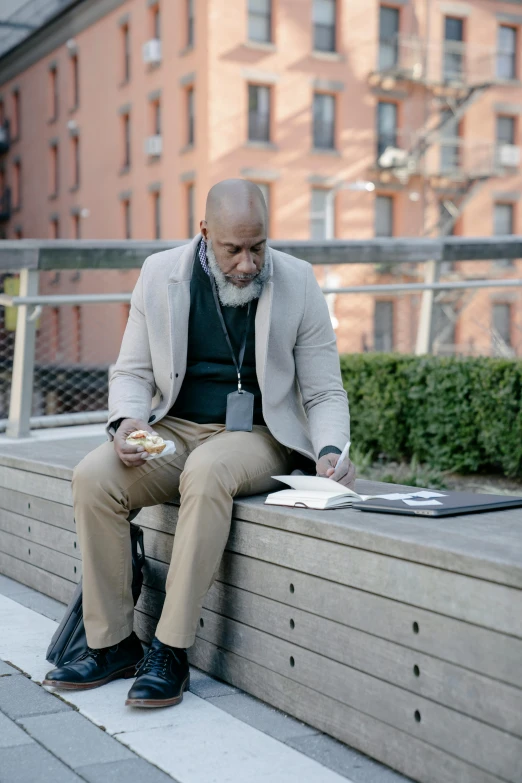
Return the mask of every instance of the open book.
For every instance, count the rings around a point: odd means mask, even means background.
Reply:
[[[354,501],[365,501],[378,496],[361,495],[339,483],[328,478],[300,475],[291,475],[289,476],[275,476],[271,477],[291,486],[291,488],[272,493],[267,496],[265,503],[269,504],[316,509],[330,509],[351,506]]]

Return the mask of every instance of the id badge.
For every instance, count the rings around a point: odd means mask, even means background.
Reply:
[[[226,423],[226,431],[252,431],[253,423],[254,397],[252,393],[245,391],[235,391],[227,394]]]

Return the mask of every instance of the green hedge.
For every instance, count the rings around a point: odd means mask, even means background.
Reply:
[[[341,355],[343,381],[349,398],[352,426],[352,444],[361,452],[370,454],[373,460],[383,454],[387,459],[400,461],[415,458],[435,469],[463,472],[500,471],[509,477],[522,476],[522,361],[487,358],[455,358],[421,357],[391,354]]]

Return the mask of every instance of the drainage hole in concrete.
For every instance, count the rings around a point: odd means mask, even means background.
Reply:
[[[293,668],[295,665],[295,661],[293,657],[291,655],[290,658],[290,664]]]
[[[290,625],[291,629],[294,629],[295,625],[295,623],[293,619],[290,619]]]
[[[420,676],[420,669],[418,665],[414,665],[413,669],[414,673],[415,676],[418,677]]]
[[[294,592],[295,589],[293,584],[291,583],[289,588],[291,593],[295,593]]]
[[[414,715],[416,722],[420,723],[421,721],[421,715],[419,711],[417,709],[414,714]]]
[[[200,618],[199,622],[201,627],[205,626],[204,625],[204,621],[203,618]]]
[[[419,626],[417,622],[413,622],[413,627],[412,625],[413,631],[416,634],[420,633],[419,632]]]

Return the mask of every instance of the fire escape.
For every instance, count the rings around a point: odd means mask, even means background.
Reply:
[[[460,135],[460,123],[468,111],[511,67],[510,54],[462,42],[462,30],[454,27],[460,20],[447,20],[446,37],[440,44],[432,44],[421,39],[394,34],[386,38],[381,32],[378,69],[369,75],[369,84],[381,94],[378,110],[378,132],[376,161],[368,174],[377,187],[382,184],[412,185],[415,178],[428,185],[437,195],[440,206],[439,216],[422,232],[427,236],[442,236],[451,234],[463,211],[484,184],[492,178],[506,175],[520,166],[520,149],[510,138],[497,139],[496,143],[468,141]],[[461,313],[474,295],[471,291],[454,292],[432,295],[430,309],[435,301],[442,321],[435,330],[437,343],[444,344]],[[411,95],[415,92],[424,96],[427,119],[422,127],[407,131],[396,129],[397,111],[393,102],[396,94]],[[418,274],[417,270],[404,268],[401,264],[401,274]],[[452,268],[436,271],[451,275]]]

